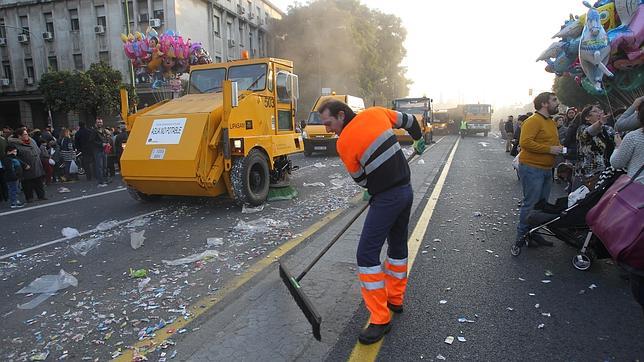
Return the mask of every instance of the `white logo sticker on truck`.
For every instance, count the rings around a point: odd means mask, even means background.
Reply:
[[[146,145],[169,144],[179,144],[180,142],[181,136],[185,127],[186,118],[178,118],[176,119],[158,119],[153,121],[147,140]]]
[[[150,157],[150,159],[156,159],[160,160],[164,159],[166,149],[162,148],[153,148]]]

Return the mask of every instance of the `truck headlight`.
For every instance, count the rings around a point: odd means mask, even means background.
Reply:
[[[244,152],[244,144],[243,139],[233,139],[232,142],[232,152],[236,154],[243,154]]]
[[[238,139],[235,139],[233,142],[233,147],[237,149],[243,148],[242,147],[243,145],[242,140]]]

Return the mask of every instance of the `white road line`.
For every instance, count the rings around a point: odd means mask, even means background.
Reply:
[[[100,231],[96,228],[81,233],[77,236],[71,237],[65,237],[27,248],[14,252],[0,256],[0,261],[14,256],[18,254],[22,254],[41,248],[51,245],[71,240],[75,238]],[[117,222],[114,227],[130,222],[136,219],[153,215],[162,211],[161,209],[154,211],[150,212],[136,216]]]
[[[127,190],[126,188],[118,188],[118,189],[92,194],[53,202],[39,205],[25,208],[18,209],[0,213],[0,216],[4,216],[33,210],[53,206],[58,205],[75,201],[80,200],[96,197]]]

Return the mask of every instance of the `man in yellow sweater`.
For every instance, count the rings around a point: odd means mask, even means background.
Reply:
[[[563,148],[560,144],[556,123],[551,117],[558,113],[559,102],[555,94],[550,92],[545,92],[540,94],[534,99],[535,113],[523,122],[519,142],[521,149],[519,156],[519,174],[523,191],[523,198],[517,230],[517,239],[511,251],[514,256],[519,255],[521,247],[527,244],[531,246],[546,245],[552,246],[552,242],[546,240],[540,237],[536,237],[526,241],[525,235],[529,230],[529,226],[526,221],[528,215],[536,203],[543,199],[547,200],[550,193],[552,181],[552,169],[557,155],[562,153]]]

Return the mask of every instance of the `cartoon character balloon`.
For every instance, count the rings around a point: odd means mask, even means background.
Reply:
[[[579,57],[581,66],[584,73],[597,91],[601,91],[603,76],[605,75],[612,77],[613,73],[606,67],[610,53],[610,48],[606,31],[602,25],[599,12],[587,2],[584,0],[584,5],[589,8],[586,18],[586,23],[583,30],[579,47]]]

